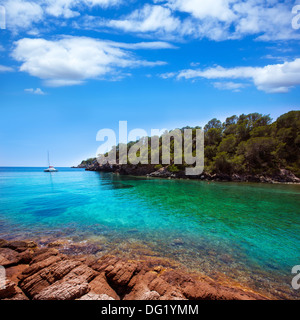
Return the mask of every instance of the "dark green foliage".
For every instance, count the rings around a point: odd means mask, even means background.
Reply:
[[[270,116],[254,113],[248,115],[234,116],[226,119],[222,126],[221,132],[219,122],[215,119],[210,121],[206,131],[205,140],[205,167],[208,172],[228,174],[236,173],[259,174],[273,174],[281,168],[289,169],[297,175],[300,176],[300,111],[293,111],[279,117],[276,122],[272,123]]]
[[[274,126],[275,136],[280,143],[278,147],[276,152],[278,157],[283,160],[283,164],[286,168],[291,170],[298,176],[300,176],[300,111],[292,111],[285,114],[278,118]]]
[[[81,165],[86,166],[87,166],[91,165],[95,160],[96,162],[96,158],[89,158],[89,159],[82,161]]]
[[[178,167],[177,166],[173,164],[174,165],[172,165],[168,167],[168,171],[172,172],[173,173],[179,172],[180,171]]]
[[[205,171],[209,173],[234,174],[273,174],[284,168],[290,170],[295,174],[300,177],[300,111],[292,111],[281,116],[273,123],[269,115],[263,115],[258,113],[244,114],[237,116],[228,117],[224,123],[216,119],[212,119],[204,128],[205,142]],[[184,161],[184,155],[182,155],[183,161],[181,165],[173,164],[179,159],[174,159],[174,140],[171,139],[170,147],[171,157],[171,166],[167,167],[170,172],[177,172],[182,171],[188,166]],[[197,130],[201,127],[186,127],[181,129],[182,135],[185,129],[192,129],[194,138]],[[160,136],[159,143],[159,152],[160,164],[162,158],[162,139]],[[149,147],[148,148],[149,160],[151,157],[151,139],[148,138]],[[137,142],[130,142],[127,146],[128,150]],[[156,170],[166,166],[164,163],[156,166]],[[193,142],[193,156],[195,156],[195,142]],[[118,146],[117,148],[117,157],[118,155]]]

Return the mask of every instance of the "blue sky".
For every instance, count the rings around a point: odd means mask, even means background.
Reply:
[[[100,0],[52,0],[40,1],[0,0],[0,8],[5,8],[5,29],[0,29],[0,166],[46,166],[48,149],[54,166],[69,166],[78,164],[82,159],[95,155],[100,143],[95,140],[98,130],[105,128],[118,129],[118,121],[127,120],[129,129],[140,128],[147,130],[199,125],[203,125],[213,117],[223,120],[230,115],[254,112],[270,114],[273,119],[286,112],[300,109],[300,52],[299,47],[300,29],[294,28],[300,20],[292,10],[300,1],[226,0],[150,0],[146,1]],[[0,9],[0,27],[4,17]]]

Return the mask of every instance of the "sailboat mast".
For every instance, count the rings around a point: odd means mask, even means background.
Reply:
[[[48,153],[48,165],[50,168],[50,163],[49,150]]]

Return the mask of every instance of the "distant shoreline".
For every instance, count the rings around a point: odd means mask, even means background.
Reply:
[[[97,163],[93,163],[92,165],[85,168],[86,171],[108,172],[125,176],[132,176],[150,178],[166,179],[177,180],[192,180],[196,181],[219,182],[233,182],[256,183],[279,184],[300,185],[300,179],[291,172],[287,170],[283,169],[280,170],[280,174],[272,176],[264,175],[246,175],[234,174],[230,175],[222,174],[210,174],[204,173],[199,176],[186,176],[185,172],[181,172],[175,173],[169,172],[167,167],[164,167],[156,171],[153,166],[140,166],[118,165],[111,166],[109,165],[103,165],[101,166]],[[80,166],[76,169],[83,169]]]

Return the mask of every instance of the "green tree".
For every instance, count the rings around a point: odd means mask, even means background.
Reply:
[[[218,152],[226,152],[229,154],[234,154],[236,150],[237,142],[237,140],[235,136],[233,135],[229,135],[222,139],[222,140],[218,148]]]

